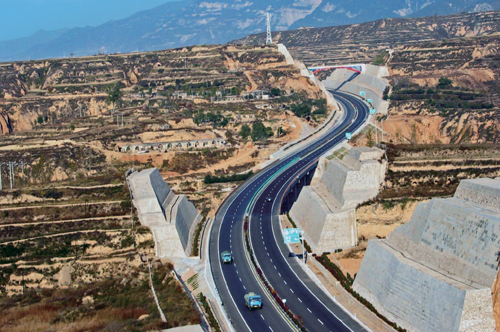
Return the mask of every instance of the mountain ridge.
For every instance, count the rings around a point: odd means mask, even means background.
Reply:
[[[454,6],[449,6],[445,0],[429,0],[422,5],[416,0],[406,0],[403,7],[399,0],[381,0],[375,4],[367,0],[347,0],[343,2],[330,0],[295,0],[286,2],[281,0],[262,0],[257,3],[246,0],[188,0],[180,2],[169,2],[150,10],[144,10],[124,19],[111,21],[96,27],[72,28],[59,33],[47,32],[37,38],[33,36],[18,40],[0,42],[0,61],[8,61],[49,58],[72,54],[76,56],[82,56],[100,53],[109,53],[158,50],[192,45],[221,44],[266,30],[266,12],[272,12],[272,30],[285,30],[307,26],[323,27],[333,25],[358,23],[384,18],[418,16],[425,10],[426,13],[447,14],[484,8],[489,9],[500,9],[500,0],[456,0]]]

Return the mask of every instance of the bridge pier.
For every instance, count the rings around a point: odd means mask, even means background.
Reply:
[[[295,178],[289,187],[285,195],[281,205],[280,214],[284,214],[289,212],[295,202],[296,202],[303,187],[310,185],[314,175],[318,163],[316,162],[299,175],[298,178]]]

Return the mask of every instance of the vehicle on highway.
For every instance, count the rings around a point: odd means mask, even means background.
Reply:
[[[252,292],[249,293],[244,295],[245,303],[246,307],[250,310],[257,309],[261,309],[262,307],[262,305],[261,296]]]
[[[223,263],[232,263],[233,260],[231,252],[227,251],[223,251],[221,254],[221,259]]]
[[[271,203],[272,199],[271,197],[267,197],[266,199],[269,203],[270,201]]]

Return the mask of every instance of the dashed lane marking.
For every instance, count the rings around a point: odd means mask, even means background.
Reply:
[[[312,312],[308,307],[307,309],[311,314]]]
[[[320,319],[317,319],[323,326],[324,324]]]
[[[261,318],[264,320],[265,320],[262,314],[260,314]]]
[[[299,298],[296,299],[300,300],[298,301],[302,303],[302,300]]]

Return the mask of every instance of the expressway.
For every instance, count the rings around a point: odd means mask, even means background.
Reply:
[[[245,215],[249,214],[249,235],[255,257],[266,277],[281,298],[285,298],[291,311],[302,318],[305,328],[309,331],[365,331],[361,326],[331,300],[317,285],[312,282],[299,265],[296,258],[290,257],[288,247],[284,244],[279,221],[279,214],[282,200],[288,187],[308,168],[318,160],[320,156],[345,139],[345,132],[355,132],[367,120],[369,109],[367,105],[352,95],[331,91],[334,96],[344,109],[345,113],[341,121],[332,127],[318,139],[286,157],[272,164],[248,180],[229,196],[221,206],[215,217],[210,235],[209,254],[212,274],[226,312],[236,331],[292,331],[296,329],[267,293],[263,289],[245,251],[244,226]],[[244,294],[252,291],[263,296],[263,310],[249,311],[244,304]],[[234,258],[234,264],[221,264],[220,253],[225,250],[231,251]],[[268,197],[272,198],[269,203]]]

